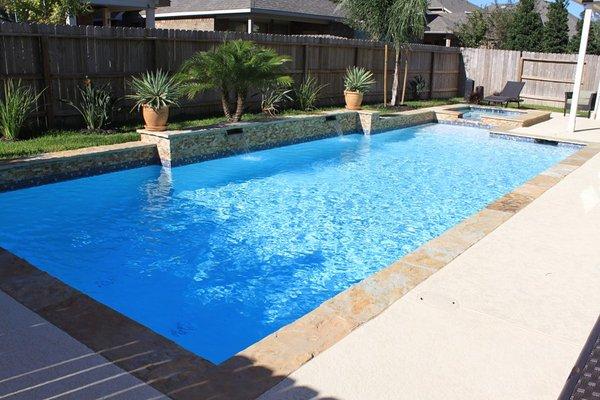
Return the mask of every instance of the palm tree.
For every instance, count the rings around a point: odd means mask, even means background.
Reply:
[[[375,40],[391,41],[394,45],[396,53],[394,78],[391,104],[396,106],[400,72],[400,58],[401,50],[406,48],[408,43],[419,41],[423,38],[426,24],[427,0],[342,0],[341,5],[345,10],[350,23],[356,28],[365,31]]]
[[[251,88],[261,89],[269,85],[276,84],[288,85],[292,83],[292,78],[286,74],[283,67],[285,63],[290,61],[290,57],[278,55],[274,50],[260,46],[248,41],[236,40],[226,42],[213,51],[197,53],[184,63],[179,74],[184,92],[191,99],[199,93],[211,89],[216,89],[220,91],[222,105],[225,116],[231,122],[238,122],[241,118],[248,93]],[[231,100],[233,96],[235,100],[235,112],[231,113],[234,107]]]

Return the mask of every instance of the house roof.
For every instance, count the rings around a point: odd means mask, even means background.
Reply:
[[[171,5],[168,7],[161,7],[158,11],[158,15],[177,13],[186,13],[183,15],[193,15],[192,13],[199,15],[210,15],[229,14],[233,12],[244,13],[262,13],[295,16],[299,16],[331,20],[339,20],[344,18],[344,13],[336,4],[328,0],[171,0]]]
[[[161,7],[157,12],[157,17],[200,16],[222,15],[235,13],[240,14],[255,13],[319,19],[324,20],[333,20],[342,21],[345,16],[344,10],[337,4],[329,0],[171,0],[171,5],[167,7]],[[430,0],[428,7],[429,11],[427,17],[428,24],[426,33],[452,33],[456,25],[467,20],[468,13],[481,9],[466,0]]]
[[[431,0],[428,5],[427,26],[426,32],[431,33],[452,33],[457,25],[466,21],[469,14],[476,10],[480,10],[480,8],[466,0]]]

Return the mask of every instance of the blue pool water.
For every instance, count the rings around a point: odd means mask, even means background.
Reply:
[[[349,135],[195,164],[168,170],[152,166],[10,192],[0,193],[1,245],[71,285],[213,362],[219,362],[315,308],[322,302],[396,260],[572,153],[575,149],[490,138],[485,130],[438,124],[404,129],[371,136]]]
[[[524,113],[516,111],[511,111],[504,109],[483,107],[469,106],[457,111],[464,111],[464,114],[462,116],[463,119],[479,121],[484,117],[512,117],[519,116]]]

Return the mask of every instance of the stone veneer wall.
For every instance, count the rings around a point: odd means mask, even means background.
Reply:
[[[437,122],[436,113],[429,110],[417,110],[413,111],[395,114],[390,114],[382,115],[378,112],[360,111],[359,114],[359,118],[362,129],[365,134],[371,134],[381,132],[386,130],[402,128],[426,123]]]
[[[269,122],[243,123],[222,127],[188,131],[153,132],[144,130],[139,131],[142,135],[142,141],[157,144],[161,161],[164,166],[174,166],[236,154],[242,152],[265,149],[324,138],[347,133],[360,131],[356,112],[340,112],[312,116],[292,117]],[[242,133],[231,133],[237,129],[243,129]],[[325,120],[329,117],[336,120]]]
[[[75,150],[10,161],[0,162],[0,191],[15,189],[74,178],[152,164],[161,164],[168,167],[236,154],[320,139],[337,135],[358,132],[367,134],[435,121],[436,117],[434,112],[425,110],[416,110],[407,112],[382,116],[376,112],[356,112],[344,111],[306,116],[295,116],[267,122],[240,123],[222,127],[185,131],[158,132],[140,131],[143,142],[137,142]]]
[[[154,145],[137,142],[104,146],[54,153],[37,157],[4,162],[0,162],[0,191],[10,190],[63,180],[147,165],[158,163],[158,153]]]

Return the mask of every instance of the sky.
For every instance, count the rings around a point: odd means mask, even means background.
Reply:
[[[569,7],[569,11],[574,15],[578,17],[583,10],[583,7],[579,4],[573,1],[571,1]],[[469,1],[479,6],[483,6],[487,5],[492,4],[495,2],[492,0],[471,0]],[[506,2],[509,0],[500,0],[497,2],[502,3]],[[513,0],[514,3],[518,2],[515,0]]]

